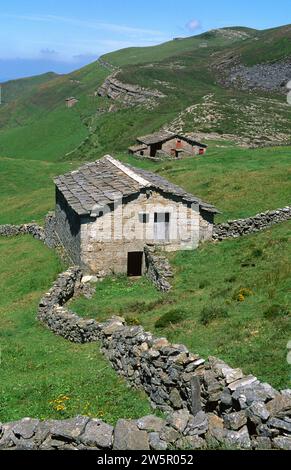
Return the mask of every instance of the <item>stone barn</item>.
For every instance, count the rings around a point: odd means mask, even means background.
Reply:
[[[74,97],[70,97],[65,100],[66,106],[67,108],[71,108],[75,106],[78,102],[79,100]]]
[[[101,159],[82,166],[77,170],[55,178],[56,191],[55,232],[58,240],[65,250],[72,262],[82,267],[85,272],[102,277],[114,273],[126,273],[133,276],[141,275],[145,268],[144,249],[146,245],[156,246],[167,251],[183,250],[196,248],[200,242],[212,238],[214,215],[218,212],[215,207],[203,201],[156,174],[124,164],[108,155]]]
[[[128,148],[129,153],[141,157],[145,157],[154,159],[160,157],[168,157],[176,159],[187,155],[191,156],[204,154],[207,148],[207,145],[198,142],[197,140],[190,136],[181,135],[166,131],[162,131],[157,133],[137,138],[137,144]]]

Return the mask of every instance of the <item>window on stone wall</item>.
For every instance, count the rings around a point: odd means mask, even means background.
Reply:
[[[168,212],[164,213],[154,213],[154,239],[157,241],[163,241],[165,242],[169,241],[170,237],[169,224],[170,226],[170,214],[171,213]]]
[[[139,219],[140,223],[141,223],[145,224],[149,222],[149,214],[147,213],[140,213],[139,215]]]

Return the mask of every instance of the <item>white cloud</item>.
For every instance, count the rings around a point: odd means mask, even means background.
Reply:
[[[40,50],[41,55],[48,57],[49,56],[53,56],[58,55],[58,52],[55,50],[53,49],[45,48]]]
[[[195,31],[201,28],[201,24],[199,20],[195,19],[190,20],[186,25],[186,28],[190,31]]]
[[[144,28],[132,27],[124,25],[109,23],[105,23],[97,21],[96,22],[92,21],[75,19],[75,18],[66,17],[51,15],[20,15],[0,14],[3,17],[16,19],[26,21],[35,22],[39,22],[56,23],[56,22],[69,24],[74,25],[80,27],[89,28],[111,32],[116,33],[127,34],[132,36],[140,35],[157,36],[161,36],[165,35],[161,31]]]

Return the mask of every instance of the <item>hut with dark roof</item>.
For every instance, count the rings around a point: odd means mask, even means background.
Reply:
[[[154,159],[161,157],[165,157],[177,159],[186,156],[191,156],[204,154],[207,148],[207,145],[199,142],[193,136],[177,134],[167,131],[161,131],[156,133],[136,138],[138,143],[139,144],[129,147],[129,154],[133,154],[140,157],[144,157]]]
[[[141,275],[145,267],[144,248],[149,244],[170,251],[196,248],[200,242],[212,238],[214,215],[218,212],[216,208],[154,173],[127,165],[108,155],[101,159],[84,165],[77,170],[58,177],[54,180],[56,187],[55,230],[58,239],[73,263],[80,265],[86,273],[95,274],[101,277],[113,273],[126,273],[130,275]]]

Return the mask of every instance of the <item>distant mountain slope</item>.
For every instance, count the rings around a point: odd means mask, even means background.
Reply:
[[[59,76],[47,75],[5,83],[2,91],[7,98],[0,108],[0,154],[11,157],[58,160],[64,157],[70,159],[95,158],[103,153],[125,151],[137,136],[155,131],[161,128],[178,128],[182,132],[196,132],[201,134],[201,138],[217,138],[234,141],[244,145],[270,145],[290,143],[291,127],[291,107],[287,105],[285,85],[291,73],[291,25],[263,31],[240,27],[222,28],[188,38],[181,38],[156,46],[144,48],[130,48],[104,55],[100,60],[70,74]],[[156,95],[154,109],[139,95],[132,100],[130,94],[141,93],[143,88],[148,96],[153,91]],[[98,90],[113,73],[117,82],[111,87],[103,86],[102,96],[98,96]],[[66,109],[65,98],[75,96],[79,101],[74,108]]]
[[[36,89],[36,87],[51,80],[55,79],[58,75],[53,72],[49,72],[44,74],[36,76],[15,80],[11,80],[1,84],[1,85],[5,92],[2,95],[2,104],[11,102],[11,101],[29,93]]]

